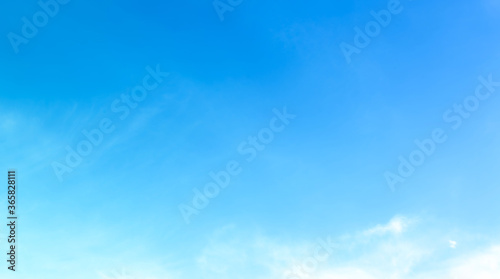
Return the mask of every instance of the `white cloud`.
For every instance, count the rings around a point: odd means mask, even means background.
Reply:
[[[304,244],[287,245],[260,235],[256,236],[247,235],[231,225],[227,226],[215,231],[208,244],[201,251],[199,255],[196,259],[197,266],[202,278],[215,278],[219,279],[228,278],[251,278],[255,279],[260,278],[279,278],[287,267],[293,263],[294,259],[307,252],[310,243]]]
[[[383,235],[388,233],[395,234],[400,234],[404,232],[414,221],[413,221],[408,218],[401,216],[397,216],[393,218],[392,218],[388,224],[382,225],[378,225],[373,228],[366,230],[364,234],[368,236],[375,235]]]
[[[448,278],[453,279],[468,279],[472,278],[489,279],[496,279],[500,278],[500,246],[493,246],[491,248],[481,251],[456,259],[452,260],[449,266]]]
[[[413,226],[418,223],[414,219],[401,216],[396,216],[387,223],[377,225],[363,231],[332,239],[336,247],[330,257],[325,261],[318,261],[318,265],[313,272],[299,272],[295,277],[291,276],[290,269],[300,270],[302,264],[314,256],[315,248],[319,247],[319,243],[311,242],[296,244],[288,244],[260,236],[253,238],[246,236],[240,239],[241,234],[234,228],[212,240],[202,252],[198,260],[198,265],[204,272],[204,278],[245,278],[260,279],[293,278],[316,279],[379,279],[462,279],[479,278],[483,279],[500,278],[500,246],[494,246],[473,252],[447,248],[445,234],[433,233],[435,228],[422,226]],[[449,240],[450,247],[456,247],[457,242]]]
[[[473,251],[464,251],[466,247],[475,246],[458,233],[454,235],[462,241],[461,249],[450,249],[447,244],[452,244],[446,233],[436,233],[433,226],[425,226],[425,222],[415,222],[415,219],[397,216],[385,224],[376,225],[371,228],[339,237],[319,236],[323,240],[327,239],[331,252],[325,260],[317,260],[317,266],[304,273],[304,263],[318,257],[317,251],[326,244],[319,241],[292,243],[241,230],[234,226],[227,226],[215,231],[209,239],[206,246],[201,249],[191,265],[187,263],[167,271],[159,263],[128,265],[128,272],[101,272],[102,279],[164,279],[168,278],[175,279],[200,278],[209,279],[366,279],[496,279],[500,278],[500,246],[477,248]]]

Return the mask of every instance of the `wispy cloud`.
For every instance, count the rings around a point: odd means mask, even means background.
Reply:
[[[204,278],[274,278],[355,279],[388,278],[394,279],[405,278],[415,279],[428,278],[433,279],[500,278],[500,246],[493,246],[473,251],[450,250],[443,236],[436,235],[434,228],[428,226],[417,218],[410,218],[403,216],[396,216],[385,224],[379,224],[365,230],[334,238],[337,249],[328,260],[320,264],[314,273],[290,277],[287,272],[292,266],[301,264],[301,260],[311,255],[318,244],[313,241],[298,243],[287,243],[260,235],[252,238],[247,233],[241,233],[235,226],[229,226],[217,231],[197,259],[198,267]],[[456,242],[449,242],[456,246]]]
[[[377,235],[383,235],[388,233],[393,234],[400,234],[404,232],[411,224],[415,222],[415,221],[403,216],[396,216],[390,220],[388,224],[382,225],[378,225],[365,231],[364,235],[368,236]]]

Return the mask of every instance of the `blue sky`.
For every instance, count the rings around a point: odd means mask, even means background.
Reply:
[[[19,176],[18,270],[13,274],[2,261],[1,278],[103,278],[107,279],[266,278],[500,278],[499,171],[500,140],[499,85],[486,86],[482,80],[500,81],[500,4],[493,0],[440,2],[417,0],[286,2],[243,1],[220,19],[212,2],[116,1],[71,1],[59,7],[27,42],[13,45],[9,37],[23,35],[23,16],[33,22],[33,16],[43,8],[35,1],[5,3],[1,15],[0,118],[0,169],[16,168]],[[358,52],[346,59],[340,44],[355,45],[356,27],[362,30],[374,19],[371,11],[387,10],[391,4],[402,9]],[[446,137],[407,178],[400,175],[400,156],[409,161],[413,151],[420,152],[415,140],[431,139],[434,129],[441,129]],[[191,203],[213,180],[209,173],[227,172],[230,163],[238,171],[201,209]],[[56,173],[54,165],[67,167],[68,148],[76,151],[87,139],[84,134],[101,128],[102,139],[68,172]],[[467,101],[479,101],[456,128],[443,115],[458,117],[455,105],[471,106]],[[326,239],[335,244],[324,260],[315,259],[315,252]],[[124,101],[143,84],[154,86],[140,101]],[[251,137],[266,137],[271,132],[273,137],[257,148],[249,143]],[[388,171],[404,180],[391,188],[385,177]],[[7,251],[5,226],[0,229],[1,251]],[[255,149],[257,156],[250,161],[242,148]],[[476,98],[477,87],[488,98]],[[6,206],[6,193],[0,195],[0,203]],[[182,204],[196,214],[182,213]],[[111,132],[102,132],[103,121]],[[296,266],[302,273],[289,273]],[[283,121],[284,110],[291,116]]]

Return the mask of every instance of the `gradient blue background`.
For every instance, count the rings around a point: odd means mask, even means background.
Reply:
[[[245,1],[220,21],[210,1],[82,1],[72,0],[16,54],[6,37],[9,32],[20,33],[22,16],[30,17],[40,9],[36,1],[4,2],[1,9],[0,42],[0,169],[17,168],[19,177],[19,272],[12,274],[1,259],[0,273],[3,278],[97,278],[125,265],[138,275],[144,267],[157,278],[269,278],[264,267],[254,262],[253,248],[240,248],[248,252],[242,261],[247,268],[237,274],[204,267],[199,260],[208,245],[219,245],[212,238],[229,225],[231,233],[218,241],[227,245],[232,238],[244,243],[260,234],[290,247],[328,235],[337,236],[387,223],[395,214],[423,220],[417,235],[451,235],[464,244],[461,251],[436,256],[437,262],[499,243],[499,170],[500,147],[499,96],[494,94],[456,131],[441,118],[443,113],[475,91],[480,75],[500,80],[500,4],[494,0],[468,1],[400,1],[404,8],[379,35],[347,64],[338,44],[353,41],[355,26],[362,27],[371,19],[370,10],[379,11],[387,6],[387,1]],[[208,172],[222,170],[229,160],[242,161],[243,172],[188,225],[184,223],[177,205],[191,201],[194,187],[202,188],[210,179]],[[415,149],[414,140],[428,138],[435,127],[447,130],[448,140],[393,193],[387,185],[383,173],[397,170],[399,155],[406,156]],[[84,138],[80,131],[96,128],[102,118],[113,118],[116,128],[61,184],[52,170],[52,161],[64,162],[66,145],[74,146]],[[142,81],[148,65],[171,73],[123,122],[109,108],[114,99]],[[297,116],[250,164],[237,151],[238,144],[268,125],[273,109],[285,108]],[[401,278],[415,278],[412,272],[427,271],[426,263]],[[5,226],[0,228],[2,251],[6,251]],[[6,207],[6,193],[0,195],[2,203]]]

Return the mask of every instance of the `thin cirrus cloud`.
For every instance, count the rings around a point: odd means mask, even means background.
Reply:
[[[421,218],[410,218],[397,215],[385,224],[379,224],[367,229],[333,238],[337,248],[326,261],[318,263],[317,268],[312,272],[294,277],[288,271],[301,266],[312,255],[317,242],[312,241],[288,243],[258,234],[251,237],[233,225],[217,230],[196,259],[196,268],[189,276],[201,276],[205,278],[260,278],[265,279],[278,278],[351,279],[406,278],[415,279],[428,278],[432,279],[500,278],[500,247],[492,243],[479,249],[469,250],[451,249],[446,240],[445,233],[439,233]]]
[[[214,231],[207,244],[192,261],[194,268],[181,268],[175,273],[164,274],[159,277],[147,277],[152,279],[169,278],[175,279],[199,277],[204,278],[257,278],[262,279],[281,278],[346,279],[375,279],[382,278],[439,279],[500,278],[500,246],[492,245],[471,251],[460,251],[454,248],[452,253],[447,253],[448,245],[430,228],[424,226],[425,222],[415,218],[396,216],[385,224],[379,224],[367,229],[333,238],[337,248],[326,262],[319,263],[318,269],[308,275],[293,277],[287,275],[287,271],[301,265],[313,252],[318,243],[311,241],[296,241],[292,244],[257,233],[252,236],[248,233],[243,233],[236,225],[229,225]],[[136,279],[135,274],[142,274],[137,270],[129,270],[124,271],[111,271],[106,274],[101,271],[102,279]]]

